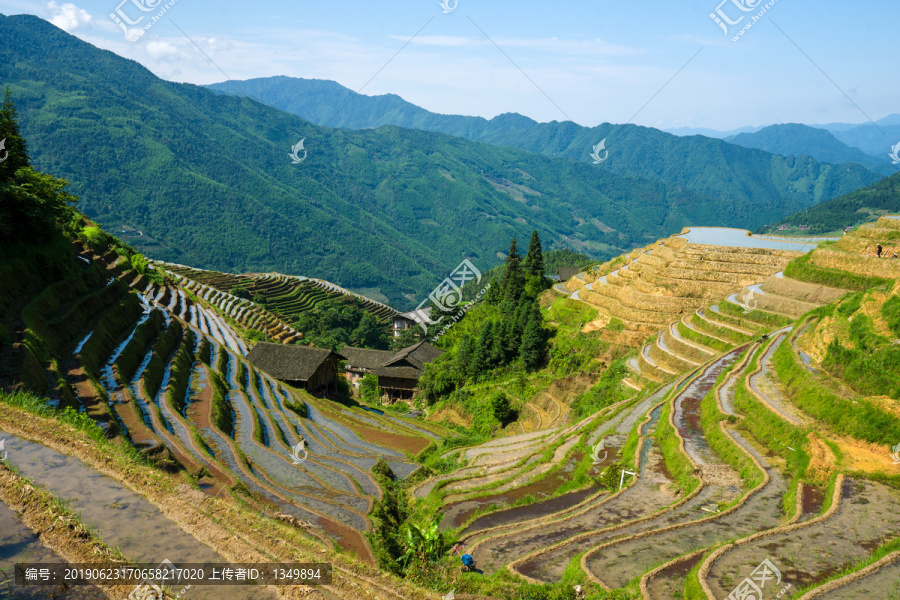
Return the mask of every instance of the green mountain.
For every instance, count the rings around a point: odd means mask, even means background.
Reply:
[[[734,202],[755,204],[764,212],[778,211],[778,207],[801,205],[805,208],[875,182],[881,176],[856,164],[838,166],[823,164],[808,156],[779,156],[700,136],[682,137],[640,126],[604,124],[590,128],[567,122],[540,123],[518,114],[504,114],[491,119],[430,113],[394,95],[370,96],[360,95],[334,82],[283,77],[269,77],[233,83],[227,82],[208,86],[224,94],[245,93],[261,101],[319,124],[350,129],[361,129],[389,125],[440,132],[498,146],[513,147],[549,156],[560,156],[590,165],[592,147],[604,140],[610,156],[598,167],[617,173],[659,179],[700,194]],[[745,214],[747,226],[756,227],[756,215]]]
[[[786,218],[774,224],[763,227],[760,231],[768,233],[779,230],[779,227],[786,226],[789,231],[797,230],[802,225],[808,234],[817,234],[841,231],[847,227],[855,227],[863,223],[873,221],[882,215],[900,213],[900,172],[873,185],[825,202]]]
[[[291,114],[249,100],[218,95],[202,87],[163,81],[136,63],[98,49],[32,16],[0,17],[0,75],[17,101],[23,133],[30,141],[34,165],[71,181],[71,192],[84,198],[79,208],[114,233],[127,232],[126,241],[153,258],[230,272],[271,271],[319,277],[408,309],[417,304],[467,256],[483,269],[496,265],[511,236],[524,238],[537,228],[549,248],[568,247],[602,259],[696,220],[721,223],[720,202],[659,182],[621,176],[584,164],[479,144],[440,134],[386,127],[373,131],[353,132],[318,127]],[[302,138],[308,158],[293,165],[288,152]],[[731,206],[735,221],[754,208]]]
[[[387,126],[365,132],[325,128],[251,99],[222,96],[200,86],[163,81],[135,62],[96,48],[33,16],[0,17],[0,76],[13,92],[35,167],[70,180],[72,193],[82,197],[81,210],[114,233],[128,232],[127,242],[153,258],[227,272],[274,271],[322,278],[407,309],[416,305],[466,256],[482,269],[494,266],[512,235],[523,239],[537,228],[548,249],[566,247],[604,259],[692,224],[758,226],[873,181],[877,176],[860,167],[820,165],[811,159],[784,158],[704,138],[687,139],[698,151],[684,152],[684,140],[646,128],[610,126],[610,159],[601,165],[475,143],[457,137]],[[570,123],[538,125],[527,131],[533,140],[558,136],[560,127],[585,137],[589,131]],[[293,165],[288,152],[303,139],[305,161]],[[608,167],[623,162],[634,166],[635,172],[616,173]],[[645,145],[653,135],[660,136],[670,145]],[[705,185],[683,185],[686,180],[710,182]]]
[[[784,156],[810,156],[819,162],[836,164],[847,163],[856,163],[885,176],[897,173],[898,167],[885,160],[881,160],[866,153],[858,148],[849,146],[838,139],[829,131],[795,123],[768,126],[754,133],[743,133],[726,138],[725,141],[745,147],[759,149]]]
[[[900,125],[892,121],[887,121],[894,124],[875,125],[871,124],[863,124],[844,131],[833,131],[834,136],[845,144],[857,147],[875,157],[889,160],[889,154],[893,145],[900,141]]]

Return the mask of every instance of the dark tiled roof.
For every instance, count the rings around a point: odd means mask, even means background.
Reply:
[[[385,364],[392,356],[392,352],[384,350],[380,350],[360,348],[345,346],[340,353],[347,360],[347,365],[353,368],[374,369],[378,368]]]
[[[418,379],[422,373],[424,364],[432,361],[445,352],[433,346],[425,341],[423,341],[394,353],[387,351],[365,349],[349,347],[344,347],[340,354],[347,359],[348,364],[352,367],[359,367],[372,369],[375,375],[385,377],[394,377],[408,379]]]
[[[390,377],[397,378],[418,380],[422,373],[421,369],[407,366],[400,366],[398,367],[383,367],[375,370],[374,374],[380,377]]]
[[[287,380],[308,381],[322,364],[333,354],[338,357],[343,357],[327,349],[312,347],[261,342],[256,344],[247,356],[247,360],[256,367],[281,380]]]
[[[412,346],[402,349],[392,356],[383,365],[387,367],[401,363],[407,363],[419,369],[421,369],[425,363],[431,362],[445,352],[433,346],[426,341],[422,341]]]

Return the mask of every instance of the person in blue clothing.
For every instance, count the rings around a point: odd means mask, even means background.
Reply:
[[[469,554],[462,554],[461,559],[463,566],[463,572],[471,572],[476,570],[474,558]]]

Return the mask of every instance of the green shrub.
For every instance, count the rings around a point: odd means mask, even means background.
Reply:
[[[495,419],[503,425],[515,419],[517,413],[512,407],[509,398],[501,391],[496,391],[489,399],[491,410]]]
[[[285,402],[285,406],[292,411],[299,417],[304,419],[308,418],[308,408],[306,404],[301,402],[296,403],[286,400]]]
[[[92,226],[83,228],[82,232],[83,238],[93,250],[99,253],[103,251],[108,247],[111,237],[98,227]]]
[[[404,553],[404,527],[410,516],[410,508],[408,498],[386,463],[381,459],[372,469],[373,475],[383,491],[381,500],[375,502],[371,515],[372,531],[366,533],[379,567],[400,576],[403,572],[403,566],[398,560]]]
[[[378,386],[378,377],[371,373],[364,376],[361,380],[359,390],[361,398],[365,401],[373,403],[379,403],[381,396],[381,391]]]
[[[243,298],[249,300],[251,299],[251,295],[249,291],[245,288],[240,286],[235,286],[237,287],[232,287],[229,293],[236,297]]]
[[[627,374],[627,358],[621,358],[612,362],[596,384],[587,391],[576,398],[571,405],[571,411],[578,417],[585,417],[629,397],[632,393],[621,383]]]

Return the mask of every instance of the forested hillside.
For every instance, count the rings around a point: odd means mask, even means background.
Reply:
[[[900,174],[896,174],[871,186],[831,200],[786,218],[779,222],[762,228],[760,232],[774,232],[783,224],[791,230],[804,226],[806,233],[815,234],[838,232],[848,227],[853,227],[874,220],[879,216],[900,211]]]
[[[85,197],[81,209],[113,232],[134,231],[127,241],[153,258],[229,272],[272,271],[323,278],[345,287],[362,290],[401,309],[411,307],[466,256],[482,269],[495,265],[511,236],[524,237],[537,228],[549,249],[566,246],[601,259],[697,221],[718,223],[768,211],[739,202],[728,204],[660,182],[620,176],[590,165],[480,144],[440,134],[386,127],[373,131],[353,132],[323,128],[252,100],[221,96],[197,86],[164,82],[136,63],[95,48],[33,16],[0,17],[0,73],[18,102],[23,133],[32,141],[34,165],[70,180],[72,192]],[[293,164],[288,152],[303,138],[307,155],[301,164]],[[770,220],[786,211],[769,206]]]
[[[334,82],[283,77],[271,77],[239,82],[240,90],[229,82],[209,86],[223,94],[243,93],[319,124],[350,129],[363,129],[388,125],[441,132],[494,145],[512,147],[550,156],[560,156],[591,165],[591,149],[603,139],[610,155],[597,167],[618,173],[657,178],[703,195],[720,198],[727,203],[735,203],[737,212],[723,211],[721,225],[758,227],[763,214],[796,211],[875,182],[881,177],[858,164],[838,166],[818,162],[808,156],[774,156],[770,153],[700,136],[680,137],[652,128],[604,123],[592,128],[567,122],[540,123],[516,113],[503,114],[491,119],[431,113],[394,95],[374,96],[359,95]]]
[[[891,164],[886,153],[879,158],[867,154],[858,148],[849,146],[838,139],[829,131],[796,123],[789,123],[769,126],[757,132],[740,134],[726,138],[725,141],[749,148],[756,148],[784,156],[809,156],[820,162],[837,164],[846,163],[856,163],[882,175],[890,175],[897,172],[897,167]]]

